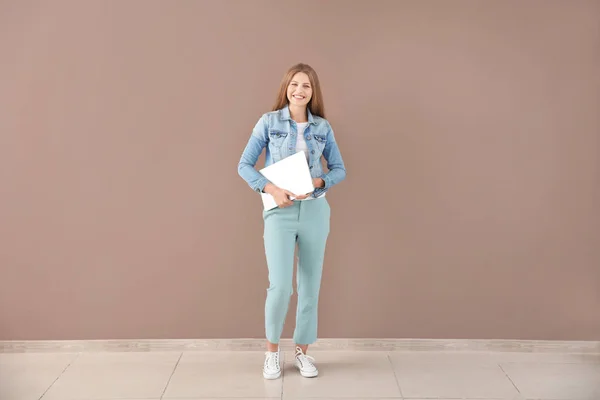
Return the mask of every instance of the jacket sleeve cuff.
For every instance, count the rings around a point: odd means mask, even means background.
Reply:
[[[311,196],[314,198],[318,198],[319,197],[324,193],[328,191],[328,189],[326,188],[316,188],[313,192]]]
[[[265,187],[269,182],[266,178],[262,177],[258,182],[255,187],[255,191],[256,191],[260,193],[264,193],[264,189]]]

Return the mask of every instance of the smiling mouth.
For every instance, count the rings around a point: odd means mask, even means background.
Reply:
[[[300,100],[304,100],[305,98],[305,96],[293,95],[294,98]]]

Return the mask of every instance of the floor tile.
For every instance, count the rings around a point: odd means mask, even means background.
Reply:
[[[265,380],[262,375],[262,369],[264,361],[264,353],[254,351],[246,352],[242,351],[230,352],[204,352],[188,352],[184,353],[165,393],[165,398],[184,397],[251,397],[256,398],[265,397],[280,398],[282,389],[282,379],[272,380]]]
[[[581,363],[600,364],[600,354],[563,354],[541,353],[507,352],[489,352],[475,351],[471,352],[455,351],[438,352],[430,351],[395,351],[388,353],[394,356],[395,363],[409,362],[432,363],[446,364],[467,363],[477,365],[494,365],[505,362],[536,363]]]
[[[131,398],[160,398],[181,354],[177,352],[153,352],[149,353],[137,352],[130,353],[82,353],[61,376],[45,395],[43,400],[67,400]]]
[[[319,370],[319,376],[315,378],[303,378],[292,362],[293,356],[289,357],[290,361],[285,363],[284,378],[284,398],[330,397],[375,398],[388,397],[397,398],[401,396],[391,364],[386,352],[367,352],[315,351],[308,354],[316,358],[315,363]]]
[[[503,363],[501,366],[525,398],[551,400],[557,399],[580,400],[600,400],[600,364],[584,364],[553,363],[535,364],[511,363]]]
[[[471,361],[449,357],[442,361],[443,355],[432,355],[426,360],[417,357],[411,358],[391,352],[390,356],[404,397],[409,398],[484,398],[509,399],[518,398],[519,393],[510,380],[498,365],[492,361],[484,358]]]
[[[325,397],[310,397],[310,398],[291,396],[286,396],[284,393],[283,400],[342,400],[385,400],[383,399],[392,400],[403,400],[403,398],[398,395],[393,397],[388,396],[384,397],[337,397],[333,396]],[[437,400],[446,400],[444,399],[434,399]],[[431,399],[425,399],[428,400],[433,400]]]
[[[0,399],[5,400],[38,400],[44,393],[60,375],[63,371],[78,355],[74,353],[63,353],[59,354],[43,353],[8,353],[0,355]]]
[[[371,400],[375,400],[373,399],[381,400],[385,399],[390,400],[402,400],[402,397],[344,397],[313,397],[309,398],[295,397],[287,396],[284,394],[283,400],[309,400],[307,399],[314,400]],[[445,399],[434,399],[437,400],[447,400]],[[424,399],[427,400],[433,400],[431,399]]]

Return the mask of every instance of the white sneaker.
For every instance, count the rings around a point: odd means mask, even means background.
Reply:
[[[270,351],[265,352],[265,361],[263,369],[263,377],[266,379],[276,379],[281,376],[280,353],[279,349],[277,352],[268,352]]]
[[[295,356],[295,365],[299,370],[302,376],[307,378],[314,377],[318,376],[318,370],[313,363],[315,361],[313,357],[308,356],[304,354],[301,348],[297,346]]]

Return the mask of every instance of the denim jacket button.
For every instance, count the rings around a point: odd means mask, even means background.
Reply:
[[[310,152],[313,154],[316,152],[313,150]]]

